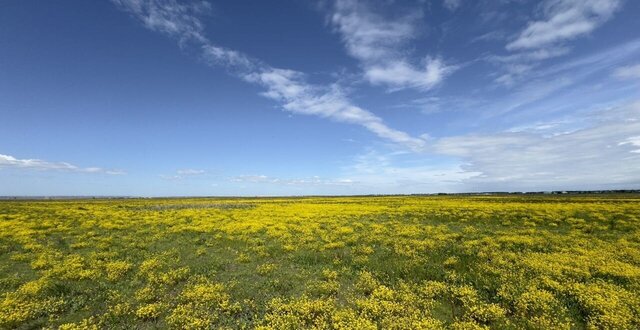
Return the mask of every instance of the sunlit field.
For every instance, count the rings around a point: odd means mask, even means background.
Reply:
[[[0,201],[0,328],[44,328],[77,329],[95,328],[258,329],[475,329],[486,328],[513,329],[640,329],[640,195],[611,195],[555,196],[548,195],[400,197],[80,200],[64,201]]]

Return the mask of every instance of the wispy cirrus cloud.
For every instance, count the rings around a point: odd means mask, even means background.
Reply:
[[[451,11],[455,11],[456,10],[461,6],[462,2],[462,0],[444,0],[443,2],[443,6],[447,9]]]
[[[620,79],[640,79],[640,64],[637,64],[633,65],[623,66],[615,69],[613,73],[613,77]]]
[[[349,55],[360,61],[366,80],[375,85],[382,85],[394,89],[414,88],[425,90],[430,89],[436,86],[457,69],[456,65],[448,65],[440,58],[436,56],[426,56],[416,61],[412,61],[408,56],[405,48],[408,41],[416,38],[419,34],[416,28],[416,24],[422,16],[421,10],[395,19],[388,19],[373,11],[366,2],[354,0],[336,0],[329,16],[330,23],[340,35]]]
[[[506,86],[510,86],[536,69],[542,61],[565,55],[570,53],[571,48],[567,43],[576,38],[587,35],[609,20],[622,5],[622,0],[546,0],[538,5],[538,17],[527,22],[525,27],[508,42],[505,47],[511,54],[500,56],[488,56],[488,60],[500,66],[506,72],[494,80]]]
[[[524,30],[520,32],[516,39],[506,45],[507,50],[536,49],[564,42],[589,33],[594,30],[612,17],[616,10],[620,8],[622,1],[618,0],[547,0],[541,4],[541,16],[538,20],[530,21]]]
[[[200,175],[206,173],[206,171],[205,170],[191,169],[181,169],[177,171],[178,176],[179,175]]]
[[[555,57],[561,56],[569,53],[570,49],[567,47],[552,47],[544,49],[540,49],[508,55],[495,56],[497,55],[489,56],[487,59],[492,62],[501,65],[506,72],[498,77],[495,81],[507,85],[511,85],[520,77],[530,72],[536,67],[538,62]]]
[[[351,103],[337,85],[327,86],[314,86],[304,82],[304,75],[295,71],[279,69],[250,74],[245,78],[262,85],[268,90],[262,94],[282,103],[284,109],[291,112],[328,118],[341,122],[356,124],[363,126],[380,137],[419,152],[425,146],[425,141],[411,136],[405,132],[394,129],[385,124],[381,118]]]
[[[423,161],[415,162],[402,162],[401,160],[405,154],[396,152],[384,153],[374,150],[355,156],[354,163],[344,169],[345,174],[357,182],[367,191],[388,191],[396,193],[413,193],[442,191],[459,191],[463,182],[480,174],[463,169],[459,163],[449,163],[443,164],[436,162],[427,162],[433,164],[427,164]]]
[[[389,127],[382,119],[371,112],[357,106],[349,99],[337,84],[327,86],[308,83],[305,74],[292,70],[276,68],[236,51],[215,45],[203,34],[204,25],[199,18],[200,14],[210,6],[206,2],[200,1],[184,3],[173,0],[113,0],[114,3],[141,21],[146,28],[163,33],[178,40],[181,46],[190,44],[197,49],[200,57],[210,66],[220,66],[229,70],[240,79],[263,86],[266,90],[263,95],[281,103],[284,110],[298,114],[313,115],[338,121],[362,126],[382,138],[414,150],[420,150],[424,145],[424,140],[412,137],[406,133]],[[440,62],[436,62],[433,75],[443,74]],[[426,81],[437,79],[432,77]]]
[[[178,38],[182,41],[196,40],[202,42],[206,42],[206,38],[203,33],[204,26],[197,16],[210,10],[211,6],[207,1],[193,1],[189,3],[182,3],[175,0],[151,1],[127,0],[111,0],[116,4],[132,13],[141,20],[145,27]]]
[[[167,175],[163,174],[159,175],[162,179],[169,180],[182,180],[199,176],[206,174],[206,170],[192,169],[180,169],[175,172],[175,174]]]
[[[22,169],[44,171],[60,171],[82,173],[92,173],[114,175],[122,175],[127,173],[123,171],[114,169],[106,169],[98,167],[81,167],[65,162],[53,162],[36,159],[19,159],[9,155],[0,154],[0,169],[5,168]]]
[[[215,45],[207,38],[204,32],[204,25],[199,17],[206,14],[211,10],[210,2],[197,0],[189,1],[165,0],[112,0],[118,7],[130,13],[136,18],[148,29],[162,33],[179,41],[181,47],[186,47],[191,43],[200,49],[201,57],[210,65],[221,65],[228,69],[234,69],[244,71],[262,65],[258,60],[252,59],[241,53],[233,50]]]
[[[426,113],[433,113],[445,110],[452,111],[472,111],[478,121],[489,118],[493,121],[504,117],[508,114],[528,114],[532,117],[539,117],[560,109],[569,109],[586,108],[600,101],[610,98],[610,93],[615,93],[623,88],[633,89],[635,81],[624,81],[624,85],[620,80],[633,79],[634,65],[624,65],[633,61],[640,56],[640,39],[636,39],[583,56],[576,56],[568,60],[527,71],[527,82],[520,82],[511,87],[509,92],[501,94],[500,99],[485,98],[481,94],[447,97],[429,96],[402,103],[401,107],[417,108]],[[598,88],[605,85],[610,86],[617,84],[615,88]],[[539,107],[540,103],[544,103],[545,107]]]
[[[348,186],[358,183],[350,179],[325,179],[318,176],[314,176],[306,178],[280,178],[263,175],[240,175],[230,179],[231,182],[238,183],[261,184],[272,184],[294,186]]]
[[[618,146],[623,146],[628,145],[637,148],[632,150],[629,152],[636,153],[640,153],[640,136],[632,136],[623,141],[619,143],[618,142]]]

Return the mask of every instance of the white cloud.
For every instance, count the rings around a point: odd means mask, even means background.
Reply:
[[[551,47],[544,49],[536,49],[504,56],[490,56],[486,58],[490,61],[499,64],[506,72],[495,79],[495,81],[504,85],[509,86],[513,85],[519,78],[529,73],[535,69],[540,61],[564,55],[571,51],[568,47]]]
[[[640,54],[640,40],[632,40],[632,41],[591,54],[542,68],[531,69],[535,66],[521,68],[523,73],[527,73],[527,81],[517,85],[510,94],[504,96],[498,100],[468,105],[486,117],[492,117],[517,110],[522,110],[538,102],[552,103],[555,97],[565,98],[561,100],[562,106],[556,102],[555,106],[570,107],[589,97],[593,97],[600,92],[607,92],[590,89],[587,96],[585,89],[595,88],[596,82],[602,83],[602,77],[607,78],[612,67],[615,67],[634,59]],[[507,73],[495,79],[507,85],[514,84],[517,77]],[[536,106],[535,108],[530,109],[539,115],[543,111],[550,111]],[[572,92],[576,98],[568,98]],[[520,65],[515,62],[508,65]],[[494,56],[494,60],[500,59]],[[566,90],[564,94],[559,93]]]
[[[343,168],[343,176],[351,178],[356,183],[352,188],[352,192],[363,193],[418,193],[451,192],[461,191],[465,181],[480,174],[464,170],[459,163],[441,163],[437,161],[425,161],[425,155],[421,155],[417,158],[402,152],[381,153],[375,150],[370,150],[355,157],[352,164]],[[409,157],[412,161],[406,161],[405,157]]]
[[[422,15],[409,15],[397,20],[387,20],[371,11],[368,7],[361,2],[353,0],[337,0],[330,18],[331,22],[341,35],[349,53],[354,57],[361,60],[372,61],[384,59],[396,55],[398,51],[397,47],[402,45],[407,41],[414,38],[416,33],[413,22]]]
[[[517,38],[505,47],[509,50],[530,49],[539,48],[569,40],[589,33],[605,22],[610,19],[621,4],[621,0],[546,0],[542,5],[542,16],[540,20],[530,21],[525,29],[519,34]]]
[[[200,175],[206,173],[206,171],[205,170],[191,169],[181,169],[177,171],[177,174],[182,175]]]
[[[241,175],[231,178],[232,183],[233,182],[243,182],[256,183],[269,182],[273,182],[273,180],[265,175]]]
[[[191,43],[201,48],[202,58],[210,65],[221,65],[229,69],[245,71],[260,65],[258,61],[249,58],[242,53],[212,44],[204,34],[204,25],[198,16],[208,12],[211,7],[207,1],[193,1],[186,3],[173,0],[112,0],[118,7],[128,12],[141,21],[146,28],[179,40],[181,47]]]
[[[200,55],[210,66],[219,65],[232,70],[234,74],[246,81],[259,84],[267,89],[262,95],[281,102],[285,110],[295,113],[317,116],[362,126],[382,138],[415,150],[421,149],[425,143],[421,139],[412,137],[407,133],[388,127],[381,118],[366,110],[354,105],[337,85],[321,86],[308,83],[302,73],[291,70],[274,68],[239,52],[214,45],[203,35],[203,25],[196,15],[209,6],[200,1],[193,5],[187,5],[171,0],[112,0],[118,5],[138,18],[149,29],[163,33],[180,40],[181,44],[193,41],[201,51]],[[377,26],[371,30],[356,26],[351,27],[359,31],[357,38],[370,46],[370,50],[361,50],[364,55],[376,51],[375,43],[387,38],[402,35],[408,27],[401,24],[390,24],[384,29]],[[448,68],[438,60],[427,60],[425,76],[419,84],[426,85],[435,84],[437,80],[447,73]]]
[[[554,135],[520,132],[506,132],[494,134],[458,136],[441,139],[434,144],[434,151],[445,155],[457,157],[467,164],[463,167],[465,171],[482,174],[466,180],[467,187],[477,188],[481,190],[499,190],[501,186],[510,189],[596,189],[629,187],[640,184],[640,155],[638,149],[637,138],[640,134],[640,102],[615,109],[603,110],[589,127]]]
[[[612,17],[616,10],[621,7],[622,0],[546,0],[538,6],[540,14],[538,20],[529,21],[524,29],[510,42],[506,46],[507,51],[516,52],[506,56],[488,56],[488,60],[500,66],[506,72],[495,78],[496,82],[510,87],[523,78],[533,73],[540,62],[567,54],[571,51],[571,47],[565,45],[567,41],[586,35],[590,33]]]
[[[183,3],[173,0],[148,1],[142,0],[111,0],[117,5],[123,9],[131,13],[141,20],[145,27],[168,35],[177,38],[182,42],[191,41],[206,42],[206,38],[203,33],[203,24],[196,16],[211,9],[209,3],[202,1]]]
[[[328,183],[345,182],[345,186],[338,191],[345,193],[419,193],[475,191],[510,191],[588,189],[636,189],[640,183],[640,102],[620,107],[603,109],[588,116],[580,127],[567,130],[575,120],[565,118],[547,122],[540,122],[528,127],[520,127],[494,134],[480,134],[428,139],[431,143],[426,147],[431,154],[413,154],[400,151],[385,153],[373,150],[357,155],[350,164],[342,168],[340,179],[320,179],[316,177],[296,181],[260,175],[235,177],[232,181],[247,183],[265,183],[275,186],[289,186],[297,183],[322,185]]]
[[[423,148],[425,142],[421,139],[412,137],[407,133],[390,128],[384,123],[382,119],[372,113],[352,104],[337,86],[321,87],[310,85],[304,81],[304,77],[301,73],[289,70],[277,69],[272,69],[269,71],[257,73],[246,76],[247,80],[261,84],[268,90],[263,95],[281,102],[285,110],[295,113],[320,116],[338,121],[360,125],[383,138],[417,151]]]
[[[418,70],[403,60],[398,61],[372,65],[366,69],[365,76],[373,85],[387,85],[394,89],[410,87],[425,89],[430,89],[437,85],[447,76],[456,69],[454,66],[447,66],[438,58],[427,57],[423,68]]]
[[[337,0],[330,17],[331,24],[341,36],[349,54],[361,62],[365,77],[371,84],[388,86],[393,89],[414,88],[425,90],[432,88],[440,83],[458,67],[446,64],[439,58],[426,57],[421,63],[411,63],[403,49],[407,41],[415,38],[418,34],[415,27],[417,21],[421,17],[421,13],[406,15],[394,20],[385,18],[375,13],[366,5],[355,0]]]
[[[127,173],[121,170],[104,169],[99,167],[88,167],[84,168],[65,162],[52,162],[36,159],[18,159],[12,156],[0,154],[0,169],[7,168],[37,170],[43,171],[47,170],[64,171],[82,173],[99,173],[113,175],[122,175]]]
[[[632,150],[629,152],[636,153],[640,153],[640,136],[633,136],[628,138],[622,142],[618,143],[619,146],[623,146],[628,145],[635,147],[637,147],[637,149]]]
[[[159,175],[162,179],[171,180],[182,180],[197,176],[201,176],[207,172],[205,170],[191,169],[181,169],[176,171],[176,174],[170,175]]]
[[[492,41],[501,40],[505,39],[507,33],[501,30],[495,30],[493,31],[489,31],[471,39],[471,43],[481,42]]]
[[[444,0],[443,2],[443,6],[449,10],[452,11],[454,11],[460,7],[462,0]]]
[[[123,175],[127,174],[126,171],[122,170],[105,170],[104,172],[105,174],[114,175]]]
[[[356,182],[350,179],[342,178],[344,179],[324,179],[318,176],[316,176],[305,178],[279,178],[262,175],[240,175],[230,179],[231,182],[238,183],[263,184],[272,184],[290,186],[347,186],[355,184]]]
[[[244,187],[250,187],[254,191],[266,186],[272,189],[279,189],[284,188],[288,192],[293,191],[332,194],[379,194],[447,192],[454,192],[462,190],[464,181],[479,174],[466,171],[458,164],[442,164],[426,165],[422,154],[418,155],[412,153],[395,151],[384,153],[374,150],[369,150],[352,158],[336,177],[324,178],[317,176],[301,178],[284,178],[265,175],[242,175],[230,178],[229,181]],[[402,160],[407,156],[414,161],[406,162]]]
[[[640,64],[635,64],[637,65],[632,65],[620,67],[616,69],[613,73],[613,76],[619,79],[640,79]]]

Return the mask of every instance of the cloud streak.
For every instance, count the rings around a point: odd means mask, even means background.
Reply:
[[[443,6],[447,9],[451,11],[454,11],[458,9],[461,5],[462,0],[444,0],[443,2]]]
[[[181,169],[176,171],[176,174],[170,175],[159,175],[162,179],[169,180],[182,180],[194,177],[200,176],[206,174],[206,170],[190,169]]]
[[[189,169],[180,169],[182,170],[178,170],[177,173],[179,175],[200,175],[206,173],[206,171],[205,170]]]
[[[181,46],[190,45],[199,49],[199,54],[209,66],[220,66],[231,71],[234,75],[248,82],[260,85],[266,89],[261,95],[280,102],[284,110],[298,114],[313,115],[341,122],[359,125],[367,129],[381,138],[417,151],[424,147],[424,140],[412,137],[406,133],[389,127],[381,118],[372,113],[353,104],[337,84],[327,86],[310,84],[303,73],[291,70],[275,68],[239,52],[215,45],[203,34],[204,25],[198,17],[210,7],[206,2],[199,1],[186,4],[171,0],[112,0],[115,4],[141,21],[146,28],[169,36],[178,40]],[[436,71],[433,75],[441,74],[440,70],[444,70],[439,62],[430,66]],[[438,78],[426,78],[433,80]]]
[[[403,162],[402,158],[409,155],[397,152],[387,153],[381,153],[374,150],[355,156],[354,163],[344,169],[345,175],[357,182],[364,192],[410,193],[433,192],[450,192],[459,191],[465,181],[480,174],[463,169],[459,163],[441,163],[426,165],[423,159],[418,163],[412,162]]]
[[[611,83],[608,79],[611,74],[611,67],[618,67],[613,73],[613,77],[621,79],[633,79],[633,66],[621,66],[640,55],[640,40],[636,39],[598,52],[553,65],[527,72],[527,81],[520,84],[514,88],[511,93],[504,96],[499,100],[490,102],[483,102],[471,105],[476,109],[480,110],[481,117],[494,117],[515,111],[521,111],[534,112],[539,115],[544,111],[549,111],[554,107],[574,107],[581,101],[595,96],[609,90],[591,90],[589,95],[567,101],[567,99],[555,100],[563,96],[558,93],[566,90],[565,97],[569,93],[574,93],[581,88],[588,88],[597,84]],[[546,110],[539,107],[531,107],[537,102],[555,103]]]
[[[114,175],[121,175],[126,174],[123,170],[106,169],[98,167],[81,167],[65,162],[51,162],[38,159],[19,159],[9,155],[0,154],[0,168],[36,170],[43,171],[60,171],[82,173],[92,173]]]
[[[609,20],[622,5],[622,0],[546,0],[538,5],[538,19],[528,21],[525,27],[506,44],[505,48],[511,55],[499,56],[490,56],[486,59],[500,66],[506,72],[494,80],[498,83],[508,86],[512,86],[521,78],[535,71],[541,62],[553,58],[570,54],[571,48],[565,44],[569,41],[587,35]]]
[[[324,179],[318,176],[315,176],[307,178],[296,178],[292,179],[288,178],[279,178],[262,175],[240,175],[230,179],[231,182],[236,183],[261,184],[272,184],[292,186],[349,186],[358,183],[350,179]]]
[[[295,113],[318,116],[332,119],[336,121],[360,125],[382,138],[404,146],[415,151],[421,151],[425,145],[425,141],[419,138],[412,137],[407,133],[388,127],[381,118],[351,103],[337,85],[327,87],[310,85],[304,82],[304,75],[295,71],[279,69],[270,70],[247,75],[246,79],[264,86],[268,90],[262,94],[280,102],[285,110]]]
[[[613,76],[619,79],[640,79],[640,63],[635,65],[623,66],[618,68],[613,72]]]
[[[541,4],[542,15],[541,19],[529,22],[525,29],[516,38],[505,47],[509,50],[530,49],[535,49],[563,42],[591,32],[599,26],[611,18],[615,12],[621,5],[621,0],[548,0]]]

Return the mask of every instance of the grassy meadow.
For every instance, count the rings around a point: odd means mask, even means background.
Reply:
[[[640,329],[640,195],[623,194],[559,196],[549,195],[386,197],[230,198],[24,201],[0,201],[0,329],[148,329],[163,328],[186,329],[567,329]]]

